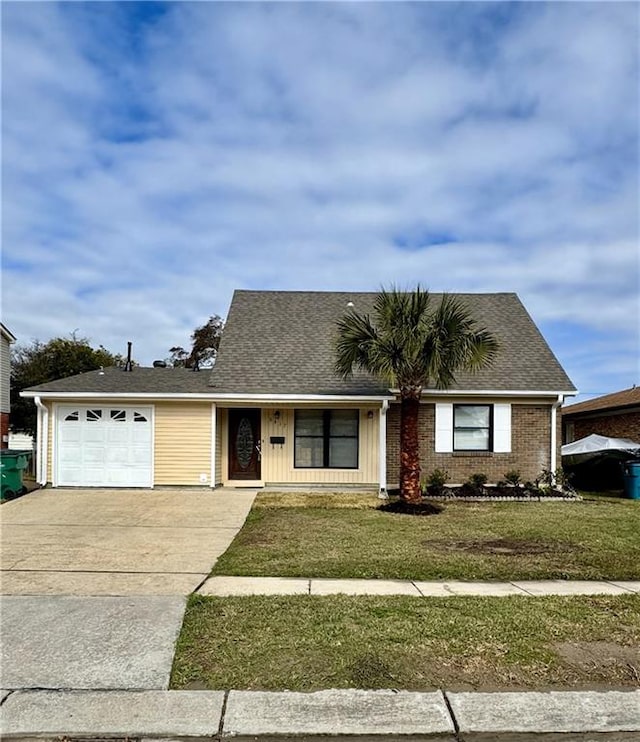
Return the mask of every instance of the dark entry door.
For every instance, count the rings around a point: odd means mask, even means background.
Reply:
[[[259,480],[261,476],[261,454],[260,409],[229,409],[229,479],[242,480]]]

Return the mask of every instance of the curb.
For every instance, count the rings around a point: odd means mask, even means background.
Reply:
[[[640,690],[621,691],[481,692],[418,692],[387,690],[349,690],[321,690],[313,693],[248,691],[3,691],[0,725],[3,740],[32,738],[51,739],[58,737],[105,738],[181,738],[207,737],[211,739],[311,739],[341,736],[354,740],[419,738],[435,742],[517,742],[542,738],[572,742],[580,740],[638,740],[640,736]]]

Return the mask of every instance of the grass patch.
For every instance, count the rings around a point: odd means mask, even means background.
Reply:
[[[495,502],[445,502],[441,514],[420,518],[377,511],[379,501],[375,495],[334,494],[260,493],[241,532],[215,566],[211,574],[227,575],[421,579],[502,580],[525,579],[638,579],[640,575],[640,504],[632,501],[595,498],[577,502],[523,503]],[[517,549],[500,550],[494,546],[500,542],[519,545]]]
[[[311,691],[324,688],[479,689],[621,686],[637,685],[640,674],[640,596],[621,596],[528,598],[519,596],[495,598],[465,597],[426,599],[406,597],[276,596],[223,598],[191,596],[178,642],[171,678],[171,688],[250,689]]]

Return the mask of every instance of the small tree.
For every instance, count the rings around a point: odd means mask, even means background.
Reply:
[[[20,392],[29,387],[77,374],[122,363],[122,355],[110,353],[101,345],[95,350],[86,338],[76,338],[73,333],[69,338],[54,338],[45,343],[35,340],[29,345],[18,345],[13,348],[11,354],[11,426],[13,430],[35,434],[36,430],[36,410],[32,400],[20,397]]]
[[[182,346],[175,346],[169,349],[170,353],[169,363],[176,367],[198,368],[212,366],[215,361],[224,325],[222,319],[217,315],[212,315],[204,325],[195,329],[191,336],[192,346],[190,351],[185,350]]]
[[[338,321],[335,370],[346,379],[357,369],[365,370],[385,380],[391,387],[399,390],[401,407],[400,436],[400,496],[407,503],[419,503],[421,496],[418,423],[420,399],[424,388],[433,383],[439,388],[449,388],[455,381],[455,374],[462,370],[476,371],[490,364],[497,354],[498,342],[487,329],[478,326],[468,309],[461,301],[446,294],[438,301],[434,301],[428,292],[418,286],[414,291],[382,290],[375,299],[373,318],[351,311]]]

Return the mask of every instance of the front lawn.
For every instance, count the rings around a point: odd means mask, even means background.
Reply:
[[[444,598],[313,596],[215,598],[191,595],[176,650],[171,681],[171,688],[252,689],[309,691],[326,688],[475,689],[636,686],[640,678],[640,596],[531,598],[518,596],[495,598],[462,597]]]
[[[375,495],[260,493],[242,530],[214,568],[212,574],[225,575],[471,580],[560,579],[640,579],[640,502],[595,498],[576,502],[512,503],[445,502],[439,515],[420,517],[383,513],[375,509],[379,502]]]

